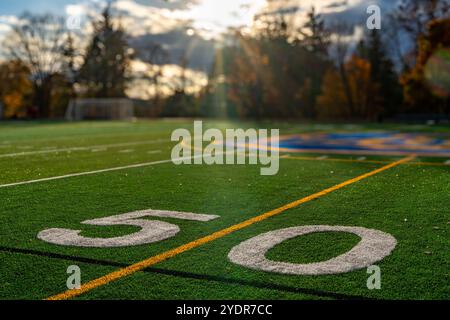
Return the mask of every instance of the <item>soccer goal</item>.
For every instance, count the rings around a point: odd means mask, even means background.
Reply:
[[[67,109],[65,116],[67,120],[124,120],[134,118],[134,105],[132,101],[133,100],[125,99],[107,98],[109,99],[77,99],[71,100]]]

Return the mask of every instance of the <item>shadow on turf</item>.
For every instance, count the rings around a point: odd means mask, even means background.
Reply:
[[[205,275],[186,272],[154,268],[146,268],[143,272],[155,274],[159,274],[190,279],[202,280],[218,282],[229,284],[235,284],[263,289],[275,290],[284,292],[299,293],[327,298],[342,300],[375,300],[363,296],[351,295],[329,292],[312,289],[292,287],[283,285],[231,278],[220,276]],[[82,257],[52,253],[28,249],[12,248],[0,246],[0,252],[38,256],[56,259],[72,261],[83,263],[105,266],[124,268],[130,266],[127,264],[110,261],[101,260]]]

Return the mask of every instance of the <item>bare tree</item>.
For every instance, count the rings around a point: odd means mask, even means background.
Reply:
[[[52,85],[52,76],[61,71],[65,62],[63,55],[66,36],[63,19],[50,14],[36,15],[29,13],[24,13],[21,17],[19,23],[13,26],[12,30],[5,38],[3,45],[6,55],[13,59],[21,61],[31,70],[34,93],[34,104],[38,109],[39,115],[45,117],[49,115],[49,108]]]
[[[180,63],[179,65],[181,69],[181,72],[179,82],[177,83],[175,91],[181,95],[185,95],[186,93],[186,89],[188,84],[187,71],[189,62],[187,57],[187,53],[185,52],[184,52],[180,59]]]
[[[137,56],[145,62],[151,65],[151,74],[146,74],[141,76],[141,78],[149,81],[153,89],[153,96],[152,98],[154,106],[158,108],[160,105],[162,96],[162,92],[161,87],[162,87],[161,80],[163,76],[163,69],[164,65],[168,63],[169,59],[169,54],[159,43],[149,42],[142,45],[138,48]]]
[[[176,59],[177,63],[176,63],[179,68],[179,74],[176,75],[168,85],[173,92],[174,96],[178,97],[182,97],[186,94],[186,90],[191,83],[192,85],[192,79],[189,79],[188,73],[189,65],[189,48],[183,48],[179,55],[180,56]]]
[[[351,52],[351,39],[349,38],[353,36],[354,27],[344,23],[339,23],[329,29],[332,34],[331,39],[332,39],[331,43],[330,54],[334,59],[340,75],[344,88],[350,114],[354,114],[355,110],[355,106],[352,95],[349,81],[345,65],[349,56]]]

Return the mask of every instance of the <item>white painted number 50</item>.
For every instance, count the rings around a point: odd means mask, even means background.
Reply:
[[[397,242],[395,238],[389,234],[377,230],[358,227],[332,226],[300,226],[268,232],[247,240],[236,246],[230,251],[228,258],[234,263],[249,268],[263,271],[295,275],[320,275],[345,273],[368,267],[390,255],[396,246]],[[216,215],[212,215],[154,210],[146,210],[109,217],[84,221],[83,224],[102,226],[109,226],[124,225],[140,227],[142,229],[135,233],[119,237],[107,238],[92,238],[81,236],[81,230],[61,229],[55,228],[42,231],[38,234],[38,238],[44,241],[59,245],[85,247],[123,247],[141,245],[153,243],[168,239],[175,236],[181,229],[176,225],[162,221],[142,219],[148,217],[171,218],[204,222],[220,218]],[[270,249],[289,239],[317,232],[345,232],[355,234],[361,238],[360,242],[348,252],[327,261],[307,264],[299,264],[268,260],[265,256]]]
[[[174,218],[177,219],[206,222],[220,217],[216,215],[210,215],[169,211],[151,210],[140,211],[98,219],[84,221],[83,224],[102,226],[109,226],[124,225],[140,227],[140,231],[135,233],[119,237],[107,238],[92,238],[80,236],[81,230],[61,229],[55,228],[42,231],[38,234],[38,238],[46,242],[59,245],[85,247],[122,247],[148,244],[158,242],[175,236],[181,230],[178,226],[167,222],[141,219],[147,217]]]

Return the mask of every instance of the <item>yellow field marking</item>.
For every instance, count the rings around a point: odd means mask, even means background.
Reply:
[[[361,160],[349,159],[331,158],[327,158],[305,157],[293,156],[287,155],[283,155],[285,156],[281,156],[281,158],[286,159],[298,160],[311,161],[319,161],[338,162],[359,163],[382,164],[386,164],[390,163],[390,161],[380,160]],[[433,162],[410,162],[406,163],[403,163],[403,165],[407,165],[428,166],[433,166],[450,167],[450,164],[441,163]]]
[[[389,164],[385,166],[362,175],[351,179],[337,185],[293,202],[258,216],[219,231],[212,234],[183,245],[171,250],[165,252],[111,273],[86,283],[77,290],[69,290],[59,294],[47,298],[47,300],[64,300],[76,297],[87,292],[145,269],[151,266],[190,250],[223,237],[259,222],[280,214],[288,210],[326,195],[347,186],[355,183],[412,160],[416,156],[410,156]]]
[[[360,163],[365,163],[380,164],[384,164],[391,163],[390,161],[372,160],[360,160],[348,159],[330,158],[326,158],[306,157],[302,157],[285,155],[280,158],[287,159],[297,160],[312,161],[318,161],[335,162],[339,162]]]

